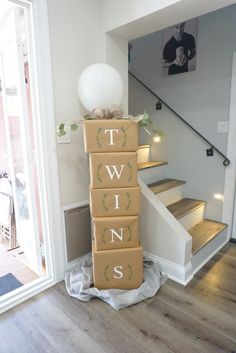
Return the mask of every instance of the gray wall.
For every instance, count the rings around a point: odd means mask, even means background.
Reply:
[[[154,91],[159,95],[202,134],[226,154],[227,144],[227,134],[217,134],[217,121],[228,121],[232,57],[233,52],[236,48],[236,6],[232,5],[221,10],[210,13],[199,18],[198,27],[197,54],[197,66],[195,71],[168,77],[162,77],[162,33],[158,32],[132,41],[133,47],[131,57],[130,70],[138,76]],[[222,215],[222,202],[213,198],[213,193],[223,193],[225,169],[220,158],[216,155],[207,159],[205,151],[208,147],[186,127],[165,109],[161,111],[155,111],[155,100],[150,94],[132,79],[129,80],[129,114],[136,114],[146,110],[151,116],[156,125],[164,131],[165,137],[161,144],[152,144],[151,159],[166,160],[169,164],[169,176],[182,179],[187,181],[186,195],[190,197],[207,200],[208,204],[206,213],[207,217],[220,220]],[[150,138],[141,131],[140,136],[141,144],[151,143]]]

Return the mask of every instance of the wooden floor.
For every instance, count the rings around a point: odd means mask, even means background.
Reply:
[[[4,242],[0,242],[0,277],[8,273],[12,273],[22,284],[26,284],[38,278],[38,277],[32,270],[31,271],[27,265],[27,260],[24,254],[19,247],[13,250],[7,251],[9,247],[8,243]]]
[[[85,353],[150,353],[209,353],[236,352],[236,245],[230,243],[206,265],[196,276],[186,288],[169,280],[165,283],[156,296],[129,308],[118,311],[113,310],[109,305],[95,299],[87,303],[81,302],[69,297],[63,283],[59,284],[16,308],[2,315],[0,319],[0,353]]]

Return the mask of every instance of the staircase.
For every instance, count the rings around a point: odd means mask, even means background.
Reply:
[[[197,271],[216,253],[223,247],[228,240],[227,235],[227,225],[217,221],[204,218],[205,209],[207,202],[204,200],[191,199],[191,195],[185,195],[185,181],[168,178],[166,177],[168,164],[167,162],[146,162],[139,163],[139,182],[142,192],[142,212],[140,221],[141,225],[141,240],[145,251],[145,255],[151,259],[159,262],[163,270],[168,274],[170,278],[182,284],[186,285],[192,278]]]

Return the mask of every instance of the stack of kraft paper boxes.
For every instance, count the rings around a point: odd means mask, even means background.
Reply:
[[[108,289],[112,288],[127,289],[132,289],[137,288],[143,283],[143,250],[140,245],[139,232],[140,197],[140,188],[137,183],[137,160],[138,138],[138,124],[128,119],[108,119],[106,120],[88,120],[84,121],[85,150],[90,153],[90,205],[92,220],[92,250],[93,264],[94,286],[100,289]]]

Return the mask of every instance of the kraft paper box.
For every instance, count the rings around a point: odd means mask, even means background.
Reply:
[[[136,248],[133,248],[116,250],[112,250],[96,251],[93,248],[93,266],[94,286],[99,289],[109,289],[113,288],[124,289],[131,289],[138,288],[142,284],[143,280],[143,250],[140,246]]]
[[[90,173],[91,185],[93,188],[126,187],[130,187],[137,186],[137,152],[117,152],[115,153],[90,153]]]
[[[85,120],[83,126],[84,124],[84,134],[85,152],[99,152],[136,151],[138,148],[138,124],[128,119],[100,119],[96,120]]]
[[[95,250],[97,251],[102,250],[106,250],[126,248],[133,248],[139,246],[139,220],[138,216],[129,216],[125,217],[93,217],[93,235]]]
[[[125,188],[118,188],[96,189],[90,188],[90,205],[91,213],[93,217],[114,216],[119,216],[140,215],[140,187],[139,187]]]

